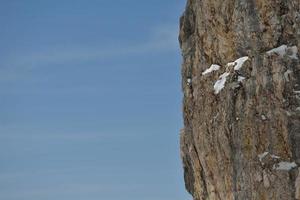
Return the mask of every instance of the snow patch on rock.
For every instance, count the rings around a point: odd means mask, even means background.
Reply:
[[[220,74],[219,80],[216,81],[214,85],[214,88],[215,92],[213,93],[217,94],[224,88],[226,81],[228,75],[229,77],[230,73],[228,72],[223,73],[221,76]]]
[[[189,78],[188,77],[186,85],[187,84],[189,87],[191,84],[192,80],[193,79]]]
[[[294,72],[292,71],[288,69],[288,71],[287,69],[284,73],[284,77],[287,82],[289,82],[289,75]]]
[[[230,62],[225,65],[228,67],[235,66],[236,65],[235,60],[234,62]]]
[[[244,63],[244,62],[248,60],[250,58],[247,56],[243,56],[245,57],[242,57],[234,61],[236,64],[234,67],[234,70],[240,70]]]
[[[284,162],[280,162],[274,165],[273,168],[273,169],[277,170],[281,170],[288,171],[298,166],[297,165],[295,162],[290,162],[282,161]]]
[[[243,82],[241,81],[245,80],[245,77],[241,76],[238,76],[238,82]]]
[[[286,54],[288,54],[289,57],[293,59],[298,59],[297,52],[298,54],[298,50],[297,46],[288,47],[287,45],[282,45],[276,48],[274,48],[266,52],[268,56],[269,55],[274,54],[274,53],[280,55],[278,56],[282,57]]]
[[[258,155],[259,161],[262,162],[263,158],[265,158],[269,153],[270,152],[265,152],[263,153]]]
[[[203,75],[205,75],[214,71],[216,71],[220,69],[222,67],[216,64],[213,64],[209,67],[211,68],[206,69],[202,74]]]
[[[300,91],[294,90],[293,92],[296,94],[300,94]]]
[[[290,50],[291,55],[288,56],[293,59],[298,59],[298,58],[297,54],[298,50],[297,46],[293,46],[287,49]]]
[[[249,58],[248,56],[244,56],[244,57],[239,58],[236,60],[232,62],[227,63],[226,65],[227,67],[231,67],[234,66],[234,70],[240,70],[246,60],[250,59]]]
[[[264,152],[258,155],[258,157],[260,162],[262,162],[264,158],[268,155],[270,155],[271,158],[276,159],[280,159],[280,157],[273,154],[271,154],[268,152]]]
[[[274,53],[275,53],[282,57],[286,54],[287,46],[288,45],[282,45],[276,48],[274,48],[266,52],[269,56],[270,55]]]

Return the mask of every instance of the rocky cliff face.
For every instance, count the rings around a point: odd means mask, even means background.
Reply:
[[[181,134],[181,154],[183,162],[186,188],[192,195],[195,200],[267,200],[271,199],[282,200],[291,200],[300,199],[300,57],[299,53],[300,45],[300,0],[188,0],[186,9],[180,21],[180,42],[183,57],[182,74],[184,125]]]

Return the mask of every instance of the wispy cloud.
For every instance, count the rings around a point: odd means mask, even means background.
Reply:
[[[61,140],[68,141],[95,141],[99,140],[103,141],[108,140],[108,141],[115,140],[128,140],[126,139],[132,140],[132,138],[138,139],[138,138],[142,137],[140,129],[136,129],[132,128],[131,130],[116,131],[99,129],[100,130],[89,130],[91,131],[83,130],[85,131],[79,130],[62,130],[64,131],[54,129],[50,129],[44,130],[44,128],[34,127],[35,128],[28,127],[22,123],[14,123],[0,126],[0,141],[6,140],[4,141],[11,140],[18,140],[41,141],[57,141]],[[143,136],[144,136],[152,132],[143,131]]]
[[[5,139],[18,139],[25,140],[23,139],[30,140],[80,140],[78,141],[85,140],[91,140],[108,139],[112,137],[112,134],[94,133],[47,133],[49,134],[41,133],[3,133],[5,134],[0,134],[0,138]]]
[[[8,139],[11,140],[19,140],[42,141],[58,140],[79,141],[86,141],[107,140],[111,141],[113,139],[117,139],[132,138],[138,136],[139,133],[133,133],[135,132],[128,133],[124,133],[120,132],[116,133],[106,132],[70,132],[61,132],[59,133],[54,131],[45,133],[46,132],[23,132],[19,131],[13,132],[5,131],[1,131],[0,138],[2,140]]]
[[[78,195],[83,196],[87,196],[94,197],[91,199],[96,199],[96,197],[106,196],[109,194],[115,194],[116,191],[118,191],[120,195],[122,193],[133,193],[138,190],[140,190],[143,188],[138,184],[126,184],[128,185],[113,183],[115,184],[101,183],[66,183],[64,184],[54,185],[43,187],[34,188],[34,186],[29,187],[25,188],[19,188],[18,193],[8,190],[2,191],[2,196],[8,199],[24,199],[22,198],[31,199],[41,199],[47,197],[57,198],[62,196],[70,198],[73,198]]]
[[[162,25],[151,31],[150,36],[142,42],[138,43],[132,41],[130,43],[119,45],[92,47],[88,47],[80,45],[74,45],[71,47],[56,48],[52,49],[50,47],[41,52],[25,52],[21,55],[15,55],[8,57],[6,61],[0,63],[0,80],[8,80],[17,78],[18,74],[22,74],[34,69],[35,68],[51,64],[68,63],[92,61],[107,59],[116,59],[119,57],[132,57],[150,53],[156,53],[160,54],[173,51],[177,51],[178,49],[177,35],[178,35],[177,25]]]

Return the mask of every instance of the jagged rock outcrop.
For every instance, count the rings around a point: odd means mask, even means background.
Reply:
[[[291,200],[300,199],[300,39],[300,0],[188,0],[185,11],[180,20],[180,32],[179,41],[181,46],[183,59],[182,72],[184,127],[181,132],[181,154],[183,163],[186,188],[195,200]]]

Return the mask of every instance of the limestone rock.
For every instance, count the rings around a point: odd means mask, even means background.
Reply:
[[[300,0],[188,0],[185,11],[180,20],[180,32],[179,41],[181,46],[183,59],[182,70],[183,105],[184,127],[181,133],[181,155],[183,162],[185,183],[187,191],[193,196],[194,200],[290,200],[299,199],[300,134]]]

